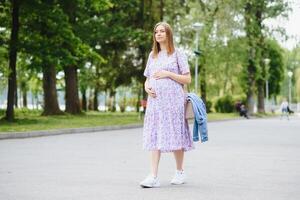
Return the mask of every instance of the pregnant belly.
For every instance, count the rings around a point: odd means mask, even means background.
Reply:
[[[184,95],[183,88],[181,84],[173,80],[168,78],[166,78],[162,79],[154,80],[156,79],[150,79],[150,85],[154,90],[156,93],[157,97],[164,96],[172,94],[172,95],[180,97]]]

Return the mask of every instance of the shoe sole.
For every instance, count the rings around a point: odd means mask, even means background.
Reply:
[[[145,185],[139,185],[143,188],[157,188],[161,186],[159,185],[149,186]]]

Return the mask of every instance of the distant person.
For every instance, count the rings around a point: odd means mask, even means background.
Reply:
[[[235,104],[235,108],[237,112],[240,112],[241,106],[242,104],[240,100],[236,102],[238,103]]]
[[[248,112],[244,104],[240,101],[239,101],[235,104],[235,108],[236,110],[239,114],[239,115],[248,119],[249,119]]]
[[[188,124],[185,118],[185,106],[186,96],[182,85],[191,83],[191,77],[187,57],[184,52],[174,48],[172,32],[170,25],[164,22],[161,22],[155,25],[153,33],[153,43],[152,50],[148,58],[147,64],[144,73],[147,78],[145,82],[145,90],[148,94],[147,107],[144,120],[143,135],[143,148],[151,152],[151,173],[139,185],[145,188],[160,187],[160,183],[158,177],[158,169],[161,153],[169,152],[173,152],[175,157],[176,165],[175,174],[170,184],[179,185],[185,183],[185,173],[183,168],[184,152],[194,148],[192,138]]]
[[[249,119],[248,112],[244,104],[241,104],[240,109],[240,116],[244,117],[248,119]]]
[[[282,118],[282,117],[286,116],[289,121],[289,104],[287,100],[285,99],[287,98],[284,98],[282,103],[281,104],[280,108],[281,110],[282,115],[281,113],[281,120]]]
[[[288,105],[287,110],[289,114],[293,114],[295,112],[289,108],[291,107],[289,106]]]

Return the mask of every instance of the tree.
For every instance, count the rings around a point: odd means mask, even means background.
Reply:
[[[286,11],[288,5],[282,0],[270,1],[272,0],[244,0],[244,11],[245,27],[246,35],[248,43],[248,53],[247,76],[247,100],[248,110],[250,114],[253,113],[254,105],[255,87],[257,83],[258,95],[258,108],[259,112],[264,112],[264,82],[265,66],[263,63],[265,52],[265,41],[263,33],[264,26],[263,24],[263,20],[268,18],[272,18],[276,17]]]
[[[143,62],[146,63],[146,52],[144,44],[151,44],[151,40],[147,40],[149,35],[142,27],[146,28],[143,19],[145,19],[144,12],[145,1],[139,1],[132,0],[120,4],[115,1],[111,1],[112,5],[103,15],[105,23],[101,26],[101,37],[99,37],[98,42],[99,47],[98,51],[108,62],[100,67],[99,73],[106,78],[105,90],[109,91],[111,106],[110,110],[115,111],[115,100],[116,88],[121,85],[131,83],[131,76],[137,77],[141,80],[143,68],[144,70]],[[139,65],[137,68],[133,63],[138,60]],[[133,58],[129,64],[127,60]]]
[[[269,69],[268,74],[269,74],[268,78],[269,84],[269,95],[275,97],[280,94],[281,85],[284,78],[284,74],[285,70],[283,55],[283,51],[279,44],[274,40],[267,40],[266,43],[266,54],[269,59],[270,57]]]
[[[63,114],[59,107],[57,99],[56,82],[56,78],[57,70],[60,70],[61,64],[65,60],[70,59],[70,53],[67,49],[63,48],[66,42],[73,41],[74,35],[71,30],[70,26],[67,22],[67,17],[55,2],[51,0],[43,2],[32,0],[25,5],[22,14],[23,18],[22,22],[23,26],[22,33],[22,51],[31,57],[30,62],[30,66],[33,68],[37,68],[37,71],[41,71],[43,74],[44,107],[43,115],[50,115]]]
[[[185,11],[187,16],[183,17],[179,16],[175,18],[177,18],[178,22],[176,22],[176,28],[180,33],[181,43],[185,48],[190,49],[193,44],[188,42],[190,40],[187,38],[194,38],[195,31],[192,27],[192,22],[200,22],[205,26],[203,26],[199,35],[199,46],[201,51],[200,58],[198,74],[199,72],[200,74],[199,78],[201,94],[202,99],[206,102],[207,96],[207,85],[208,77],[207,71],[209,67],[209,62],[208,58],[211,52],[214,52],[217,41],[216,38],[216,34],[219,30],[218,29],[218,22],[229,18],[223,16],[226,11],[226,5],[231,1],[223,1],[219,0],[209,1],[189,1],[189,3],[184,2],[182,5],[183,10],[181,12]],[[201,10],[201,12],[198,11]],[[191,41],[194,42],[194,40]]]
[[[78,40],[77,51],[76,50],[76,45],[74,45],[74,41],[70,42],[67,47],[74,57],[79,57],[79,60],[73,59],[76,62],[69,63],[65,63],[63,68],[65,73],[66,89],[66,112],[73,114],[77,114],[81,112],[80,109],[78,90],[78,78],[77,71],[79,67],[78,64],[82,64],[86,58],[90,53],[90,51],[95,45],[89,41],[95,42],[97,39],[94,37],[95,33],[93,27],[90,25],[100,25],[93,22],[93,17],[98,15],[104,10],[108,9],[109,5],[109,0],[93,1],[84,1],[79,0],[75,1],[59,1],[64,11],[67,15],[69,24],[72,26],[72,30],[76,36]],[[87,25],[91,31],[88,35],[81,30],[87,27]],[[83,43],[84,40],[88,43]],[[97,92],[94,96],[97,97]]]
[[[1,93],[5,89],[7,85],[8,79],[7,79],[9,71],[8,64],[8,51],[9,47],[8,41],[9,43],[10,32],[8,29],[10,21],[8,18],[10,10],[10,6],[8,2],[4,1],[0,4],[0,52],[0,89]]]
[[[12,9],[11,16],[12,20],[11,33],[9,45],[9,67],[8,86],[7,107],[5,119],[11,122],[14,120],[14,104],[16,88],[17,87],[16,80],[16,72],[17,54],[18,50],[17,47],[18,43],[19,25],[19,17],[20,1],[18,0],[13,0],[11,4]]]

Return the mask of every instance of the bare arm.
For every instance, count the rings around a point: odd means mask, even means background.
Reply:
[[[170,78],[182,84],[190,84],[191,82],[191,77],[190,73],[179,75],[181,74],[177,74],[169,71],[163,70],[160,71],[155,73],[154,76],[155,79]]]

